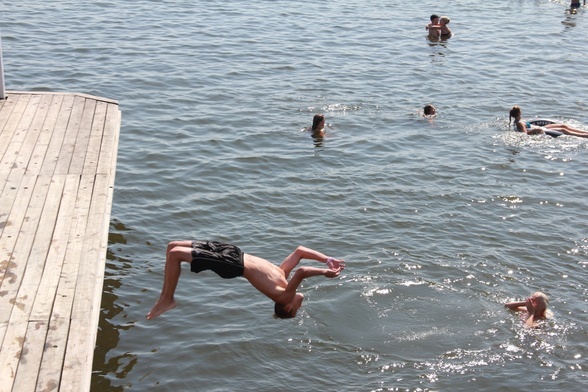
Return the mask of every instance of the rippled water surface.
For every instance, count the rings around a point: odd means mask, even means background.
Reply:
[[[165,1],[161,0],[31,1],[3,3],[1,31],[7,90],[80,91],[119,100],[123,116],[102,314],[94,364],[93,391],[249,391],[526,390],[582,390],[588,385],[586,320],[588,245],[588,141],[576,137],[528,137],[508,130],[508,109],[518,103],[527,117],[550,117],[587,130],[588,8],[570,15],[566,1],[535,0],[480,2],[467,0],[427,2],[335,0],[299,1]],[[305,305],[295,320],[273,320],[273,304],[243,279],[223,280],[209,272],[196,275],[185,270],[176,293],[179,307],[150,322],[143,319],[161,290],[165,246],[169,240],[195,238],[226,241],[278,263],[300,243],[348,261],[346,270],[339,279],[313,278],[304,283]],[[524,329],[519,316],[504,309],[503,302],[523,298],[538,289],[549,294],[554,316],[539,330]],[[454,36],[445,42],[427,41],[424,27],[431,13],[450,15]],[[303,129],[318,112],[327,115],[326,139],[314,142]],[[440,112],[432,121],[419,116],[423,105],[432,102]]]

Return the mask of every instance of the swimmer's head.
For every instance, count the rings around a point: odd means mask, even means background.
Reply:
[[[527,299],[527,307],[529,311],[529,301],[533,307],[533,312],[536,317],[541,318],[547,318],[551,317],[552,313],[548,309],[549,299],[547,295],[541,292],[537,291],[532,296]]]
[[[549,299],[547,295],[539,291],[537,291],[530,297],[535,300],[536,304],[536,308],[539,310],[543,310],[543,311],[547,309],[549,303]]]
[[[436,114],[436,108],[432,105],[429,104],[424,107],[424,115],[431,116]]]
[[[430,21],[434,23],[436,22],[436,19],[439,19],[439,16],[435,14],[432,14],[430,17]]]
[[[449,24],[450,22],[450,18],[446,16],[441,16],[439,20],[440,23],[444,25]]]
[[[315,114],[313,118],[312,130],[313,132],[320,131],[323,127],[324,129],[325,116],[322,114]]]
[[[296,316],[298,309],[302,306],[302,302],[305,297],[300,293],[296,293],[294,299],[288,304],[283,304],[275,303],[274,308],[274,318],[278,318],[285,319],[293,318]]]
[[[511,119],[514,118],[516,119],[522,116],[522,111],[520,107],[516,105],[512,107],[509,113],[509,124],[511,123]]]

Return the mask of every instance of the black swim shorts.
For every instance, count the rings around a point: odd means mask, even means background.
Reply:
[[[191,271],[197,273],[206,270],[211,270],[220,276],[227,279],[242,276],[244,271],[243,252],[237,247],[233,245],[216,242],[202,241],[192,241],[192,254]]]

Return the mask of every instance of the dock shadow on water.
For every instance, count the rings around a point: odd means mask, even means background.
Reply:
[[[104,281],[104,285],[96,346],[93,359],[94,367],[91,390],[100,391],[123,391],[130,385],[119,385],[113,380],[124,380],[139,360],[139,354],[127,352],[116,354],[116,349],[121,343],[121,336],[124,332],[131,333],[135,323],[128,319],[125,308],[131,305],[121,298],[118,292],[123,284],[125,278],[129,278],[132,273],[132,260],[119,255],[121,248],[128,242],[124,235],[130,230],[121,222],[114,220],[111,224]]]

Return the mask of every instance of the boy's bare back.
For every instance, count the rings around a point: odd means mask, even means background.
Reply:
[[[267,296],[275,302],[279,302],[281,296],[284,292],[289,282],[286,280],[285,271],[276,265],[262,258],[248,254],[244,254],[244,271],[243,276],[259,291]]]

